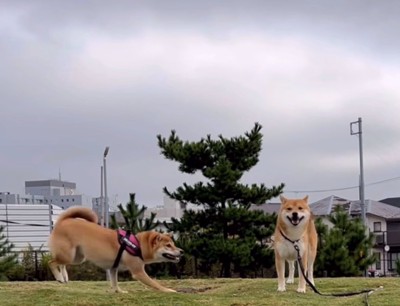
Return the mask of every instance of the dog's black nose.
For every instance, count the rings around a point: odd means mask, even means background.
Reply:
[[[182,250],[180,250],[180,255],[183,255],[184,253],[184,251]]]
[[[298,213],[297,212],[293,212],[292,214],[292,218],[293,220],[297,220],[298,218]]]

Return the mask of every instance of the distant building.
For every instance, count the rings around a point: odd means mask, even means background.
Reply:
[[[47,243],[48,238],[51,231],[58,216],[63,211],[59,206],[48,204],[0,204],[0,226],[4,227],[3,233],[14,246],[13,251],[19,252],[26,249],[30,246],[35,250],[48,250]]]
[[[82,206],[92,208],[92,197],[87,196],[82,194],[77,194],[76,189],[76,183],[53,179],[48,180],[28,181],[25,182],[25,190],[26,194],[35,196],[42,195],[47,202],[46,203],[54,204],[59,206],[63,209],[66,209],[72,206]]]
[[[102,214],[104,214],[103,208],[104,204],[104,199],[101,197],[94,197],[96,198],[92,198],[92,208],[98,216],[100,221],[101,221],[101,224],[103,224],[103,219]]]
[[[400,208],[395,206],[372,200],[365,200],[366,216],[366,221],[369,231],[375,235],[375,243],[373,251],[379,260],[370,268],[384,275],[395,273],[396,261],[400,259]],[[361,217],[361,208],[359,200],[353,201],[335,196],[331,196],[310,204],[314,215],[323,218],[332,214],[337,206],[342,207],[352,217]]]
[[[172,218],[181,219],[185,210],[202,210],[201,206],[193,204],[185,204],[178,201],[172,199],[165,195],[163,199],[164,205],[157,206],[153,208],[149,208],[145,211],[144,216],[146,218],[150,217],[151,213],[156,213],[155,221],[160,222],[159,230],[166,231],[166,227],[162,224],[165,222],[170,224]]]
[[[82,206],[92,208],[92,198],[82,194],[77,194],[76,189],[76,184],[74,183],[58,180],[40,180],[36,181],[25,181],[25,194],[13,194],[9,192],[0,192],[0,204],[52,204],[60,206],[62,209],[66,209],[72,206]]]
[[[42,195],[47,197],[56,196],[61,196],[59,195],[65,196],[72,195],[76,193],[76,183],[53,179],[45,180],[25,181],[25,192],[28,194],[38,195]]]
[[[0,192],[0,204],[47,204],[47,200],[44,196],[38,195],[16,194],[12,194],[9,192]]]
[[[275,213],[276,214],[278,213],[281,206],[281,203],[274,203],[270,202],[270,203],[261,204],[261,205],[252,204],[250,208],[250,210],[260,210],[264,212],[265,213],[271,214]]]
[[[92,208],[92,198],[82,194],[77,194],[75,183],[59,180],[51,179],[49,180],[25,181],[25,194],[13,194],[9,192],[0,192],[0,226],[4,226],[4,232],[6,236],[15,246],[15,251],[20,251],[30,246],[35,249],[47,250],[47,240],[50,233],[58,216],[63,210],[73,206],[82,206]]]
[[[385,203],[390,205],[395,206],[400,208],[400,197],[393,197],[391,198],[386,198],[379,201],[380,202]]]

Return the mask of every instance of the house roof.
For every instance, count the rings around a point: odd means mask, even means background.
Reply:
[[[333,195],[331,196],[323,199],[316,202],[310,204],[310,207],[312,211],[315,216],[324,216],[329,215],[334,212],[336,206],[341,206],[347,211],[349,210],[351,201],[343,198],[341,198]]]
[[[266,204],[256,205],[255,204],[251,205],[250,210],[260,210],[266,213],[270,214],[274,213],[278,213],[279,209],[280,209],[281,203],[264,203]]]
[[[400,208],[384,203],[376,201],[370,200],[365,200],[366,208],[366,213],[368,213],[388,219],[392,218],[395,216],[400,214]],[[360,212],[360,201],[354,201],[354,205]]]
[[[381,202],[391,205],[395,206],[400,208],[400,197],[393,197],[391,198],[386,198],[379,201],[380,202]]]
[[[334,211],[337,206],[341,206],[352,215],[357,215],[361,214],[360,200],[353,201],[335,196],[331,196],[310,204],[313,213],[317,216],[324,216],[329,215]],[[387,219],[396,218],[400,218],[400,208],[384,203],[376,201],[370,200],[365,200],[366,209],[366,213],[378,216]]]
[[[351,215],[360,215],[361,213],[360,200],[350,200],[333,195],[310,204],[311,210],[315,216],[325,216],[330,215],[334,212],[336,207],[340,206]],[[365,200],[366,209],[366,213],[387,219],[400,219],[400,207],[395,206],[380,202],[371,200]],[[266,203],[259,205],[252,205],[250,209],[253,210],[261,210],[265,212],[270,214],[274,213],[278,213],[281,205],[281,203]]]

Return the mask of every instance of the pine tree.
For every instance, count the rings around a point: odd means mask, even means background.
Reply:
[[[315,269],[315,274],[319,276],[326,276],[327,272],[327,271],[324,270],[327,265],[325,264],[326,262],[324,256],[325,249],[327,249],[326,242],[326,238],[328,234],[329,230],[328,226],[323,222],[322,218],[316,218],[315,220],[315,224],[319,239],[318,240],[317,256],[316,257],[314,271]]]
[[[120,228],[131,231],[131,233],[137,233],[143,231],[147,231],[155,229],[159,223],[155,220],[156,214],[151,212],[150,218],[144,218],[144,213],[148,207],[142,206],[140,209],[135,200],[135,194],[131,192],[130,196],[130,200],[124,208],[122,204],[118,204],[118,208],[121,214],[124,219],[124,224],[120,225],[117,221],[115,215],[111,215],[111,228]]]
[[[1,226],[0,227],[0,280],[7,278],[5,277],[6,273],[12,268],[16,265],[17,261],[16,262],[17,254],[13,254],[11,253],[14,246],[13,244],[9,242],[7,238],[4,234],[3,232],[5,227]]]
[[[281,193],[284,185],[275,186],[269,189],[263,184],[258,185],[254,184],[248,185],[240,182],[243,175],[258,163],[262,144],[261,125],[256,123],[253,129],[242,136],[228,139],[220,135],[218,139],[213,140],[210,135],[197,142],[182,141],[173,130],[168,139],[158,135],[158,144],[161,149],[161,153],[168,159],[177,162],[181,172],[189,174],[201,173],[205,180],[191,185],[185,183],[172,193],[164,186],[164,192],[170,197],[185,204],[191,203],[203,208],[199,211],[186,210],[181,220],[173,219],[173,224],[168,228],[180,234],[179,241],[183,241],[181,246],[198,261],[200,268],[207,272],[215,263],[220,264],[220,276],[227,277],[231,276],[232,268],[242,274],[246,273],[248,269],[259,269],[254,266],[254,262],[271,264],[271,253],[262,244],[263,239],[271,235],[273,230],[273,217],[265,215],[262,211],[252,211],[248,208],[253,204],[261,204]]]
[[[342,208],[337,207],[334,213],[329,217],[329,221],[333,224],[333,228],[321,231],[322,227],[318,227],[320,238],[320,244],[317,256],[317,262],[316,266],[319,271],[327,271],[328,275],[333,277],[342,276],[357,276],[362,274],[376,259],[374,255],[369,253],[373,245],[373,233],[366,233],[366,228],[359,218],[352,219]]]

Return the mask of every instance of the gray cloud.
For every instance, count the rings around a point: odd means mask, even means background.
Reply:
[[[400,23],[396,15],[399,5],[397,1],[246,1],[213,2],[151,1],[142,2],[120,1],[112,5],[105,1],[1,1],[0,6],[1,87],[0,100],[3,109],[0,128],[4,131],[0,145],[0,164],[3,174],[0,179],[0,189],[21,193],[24,180],[57,177],[60,168],[64,179],[76,181],[80,190],[92,196],[99,195],[100,168],[104,146],[109,145],[108,169],[110,194],[117,195],[117,202],[127,201],[129,192],[136,192],[138,201],[149,206],[162,202],[162,187],[174,188],[184,181],[196,179],[178,173],[176,164],[166,160],[160,155],[156,139],[157,134],[167,135],[174,128],[183,139],[196,140],[207,135],[238,136],[252,128],[255,121],[263,124],[264,146],[259,165],[246,175],[244,181],[272,184],[287,183],[287,191],[305,191],[353,186],[358,184],[358,138],[349,134],[349,123],[363,116],[366,182],[372,182],[398,176],[399,158],[393,152],[400,148],[399,97],[400,74],[397,33]],[[375,200],[396,195],[397,180],[389,183],[367,186],[367,196]],[[332,193],[357,199],[357,189],[346,191],[309,193],[314,201]]]

